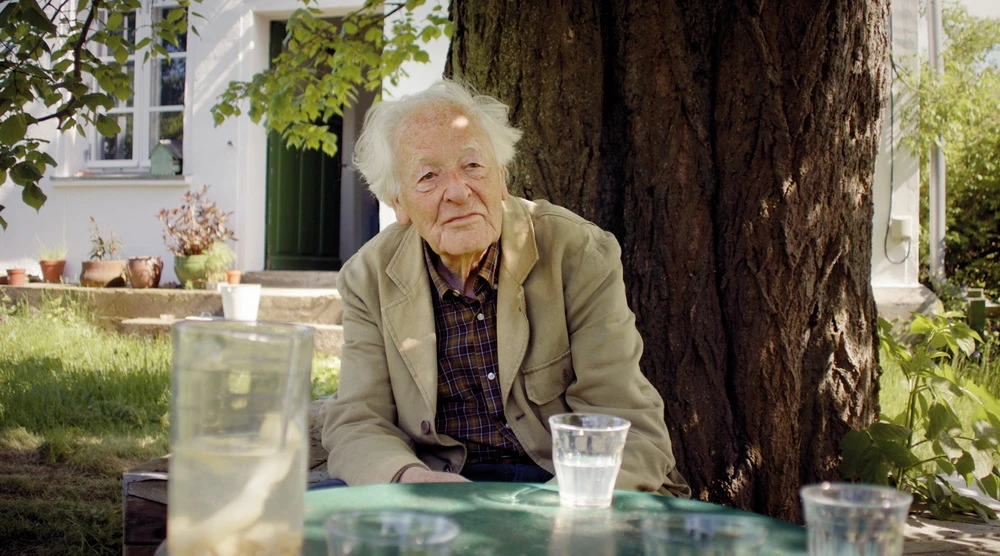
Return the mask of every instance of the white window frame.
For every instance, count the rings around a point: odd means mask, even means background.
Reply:
[[[162,106],[153,106],[152,91],[153,69],[156,65],[153,58],[143,61],[143,56],[132,52],[125,63],[133,62],[133,98],[131,107],[117,106],[102,113],[110,117],[114,117],[119,114],[132,114],[132,157],[128,159],[98,159],[97,155],[101,149],[101,143],[104,137],[92,125],[90,131],[89,151],[86,157],[86,167],[105,170],[138,171],[148,171],[150,166],[150,152],[154,146],[150,141],[152,113],[179,113],[184,121],[184,128],[187,129],[186,112],[186,103],[188,99],[190,73],[187,66],[188,50],[189,46],[185,45],[184,52],[174,52],[170,54],[170,60],[185,60],[184,94],[185,104]],[[151,36],[154,10],[181,8],[176,0],[144,0],[142,6],[136,13],[134,43]],[[114,55],[103,55],[98,57],[103,61],[114,61]],[[158,56],[155,60],[164,60],[164,56]],[[105,15],[100,18],[103,23]]]

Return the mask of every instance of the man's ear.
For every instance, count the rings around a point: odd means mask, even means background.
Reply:
[[[397,197],[392,200],[392,207],[395,213],[396,218],[397,222],[401,225],[407,225],[411,222],[410,218]]]

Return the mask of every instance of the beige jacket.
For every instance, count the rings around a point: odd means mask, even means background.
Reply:
[[[533,202],[511,196],[504,202],[501,260],[497,305],[499,375],[506,419],[528,455],[541,467],[554,473],[548,416],[566,412],[594,412],[618,415],[632,422],[616,488],[686,495],[689,491],[676,471],[660,395],[638,369],[643,344],[626,301],[618,243],[613,236],[569,211],[543,201]],[[322,442],[329,452],[328,473],[352,485],[390,482],[402,467],[419,463],[433,470],[460,472],[467,456],[462,444],[435,431],[438,368],[431,287],[423,257],[422,243],[415,227],[396,225],[386,228],[343,265],[338,282],[344,305],[344,342],[339,392],[326,403]]]

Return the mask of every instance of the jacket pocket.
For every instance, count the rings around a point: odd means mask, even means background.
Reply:
[[[558,357],[541,365],[523,371],[524,380],[527,397],[535,406],[534,411],[548,430],[547,418],[554,414],[570,412],[569,408],[565,401],[565,392],[575,379],[575,374],[572,368],[571,352],[568,350]]]

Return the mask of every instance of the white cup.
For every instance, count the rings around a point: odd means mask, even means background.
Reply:
[[[217,287],[222,296],[224,318],[229,320],[250,321],[257,321],[261,291],[261,284],[219,284]]]
[[[581,508],[608,508],[611,504],[616,478],[621,466],[622,454],[630,424],[629,420],[609,415],[572,413],[551,416],[549,420],[553,442],[553,460],[556,472],[561,506]]]

